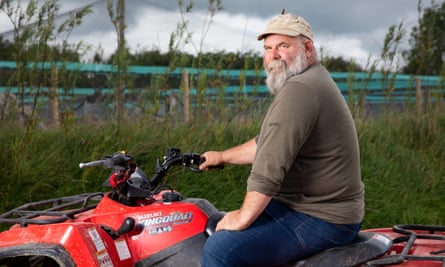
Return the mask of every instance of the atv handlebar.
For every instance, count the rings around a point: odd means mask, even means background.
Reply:
[[[93,161],[85,163],[79,163],[79,168],[92,167],[99,166],[103,166],[104,164],[104,160],[96,160],[98,161]]]
[[[206,160],[199,154],[195,153],[185,153],[181,154],[180,149],[172,148],[168,148],[166,157],[165,155],[162,164],[158,159],[156,164],[155,173],[150,182],[151,186],[155,187],[161,182],[163,177],[166,176],[168,171],[171,166],[177,165],[181,165],[188,168],[194,172],[201,172],[198,166]],[[223,165],[219,166],[215,166],[214,168],[219,168],[221,169],[225,167]]]
[[[153,189],[157,187],[162,180],[167,174],[170,168],[175,165],[178,166],[183,166],[188,168],[194,172],[201,172],[198,166],[206,160],[196,153],[181,153],[180,149],[174,148],[169,148],[166,154],[163,158],[162,162],[157,158],[154,175],[150,181],[150,188]],[[103,159],[79,164],[80,168],[100,166],[115,170],[129,170],[132,166],[136,166],[136,164],[131,156],[127,155],[125,151],[119,151],[121,152],[116,152],[112,155],[103,157]],[[223,168],[223,166],[215,166],[215,168]]]
[[[91,167],[102,166],[106,168],[117,170],[126,170],[130,168],[133,159],[132,157],[127,155],[126,151],[120,151],[112,154],[113,155],[106,156],[99,160],[83,163],[79,163],[79,168]]]
[[[150,181],[151,188],[157,187],[162,180],[167,174],[168,170],[175,165],[181,165],[187,167],[194,172],[200,172],[199,167],[203,159],[201,158],[200,154],[192,153],[187,153],[181,154],[179,149],[173,148],[169,148],[166,154],[163,159],[162,163],[158,158],[156,162],[155,173]]]

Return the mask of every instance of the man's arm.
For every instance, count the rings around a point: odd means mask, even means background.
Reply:
[[[218,224],[217,226],[217,230],[243,230],[250,226],[258,217],[263,211],[270,201],[271,197],[255,191],[250,191],[246,193],[242,206],[239,210],[228,212]],[[209,151],[201,155],[206,161],[200,165],[200,170],[206,170],[213,166],[216,166],[226,164],[236,164],[240,165],[245,164],[251,164],[253,163],[257,147],[255,138],[252,139],[242,144],[223,151]]]
[[[223,151],[209,151],[202,154],[202,156],[206,161],[200,165],[200,170],[208,170],[209,167],[227,164],[236,164],[241,165],[248,164],[252,164],[255,155],[256,149],[256,142],[254,138],[242,144],[228,149]]]

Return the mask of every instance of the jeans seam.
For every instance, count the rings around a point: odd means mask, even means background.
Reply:
[[[351,235],[355,234],[355,231],[351,229],[344,225],[340,224],[336,224],[334,225],[342,231],[346,233]]]
[[[302,249],[306,252],[308,252],[308,248],[305,242],[304,243],[304,239],[298,231],[300,228],[304,226],[309,222],[313,221],[312,218],[308,217],[309,218],[303,219],[305,220],[300,223],[299,223],[297,227],[293,230],[296,237],[297,238],[300,245]]]

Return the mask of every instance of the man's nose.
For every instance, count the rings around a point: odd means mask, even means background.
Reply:
[[[273,59],[280,59],[281,57],[281,56],[278,49],[273,49],[272,54]]]

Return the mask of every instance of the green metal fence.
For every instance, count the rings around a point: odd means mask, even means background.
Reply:
[[[243,97],[259,99],[267,98],[269,94],[264,82],[265,76],[264,71],[254,70],[227,70],[187,68],[180,68],[172,69],[168,67],[154,66],[129,66],[126,73],[135,79],[142,77],[138,82],[127,86],[124,91],[126,102],[126,106],[139,105],[140,103],[134,100],[139,96],[148,96],[157,97],[163,104],[172,95],[183,97],[184,89],[180,87],[184,71],[189,75],[191,81],[188,93],[191,97],[192,105],[197,105],[196,97],[204,97],[208,100],[222,99],[228,105]],[[420,102],[434,102],[443,101],[445,91],[443,77],[433,76],[419,76],[396,74],[368,73],[353,73],[331,72],[331,75],[347,101],[351,102],[359,102],[363,105],[383,104],[394,103],[399,104]],[[67,102],[94,96],[99,94],[112,100],[114,93],[113,82],[110,78],[116,71],[116,66],[104,64],[93,64],[65,62],[55,63],[57,68],[82,74],[82,86],[76,85],[72,88],[58,88],[58,98]],[[23,102],[28,103],[35,101],[36,88],[8,86],[4,79],[0,84],[0,92],[7,92],[22,96]],[[0,71],[13,72],[17,67],[15,62],[9,61],[0,61]],[[52,68],[54,64],[46,63],[29,63],[28,68],[37,68],[44,71]],[[49,85],[38,88],[40,96],[40,101],[45,101],[50,90]],[[100,86],[88,85],[88,80],[102,75],[104,82]],[[155,76],[163,77],[166,81],[162,86],[158,87],[151,82]],[[209,82],[204,88],[197,82],[203,74]],[[220,78],[223,82],[216,86],[212,86],[212,81]]]

